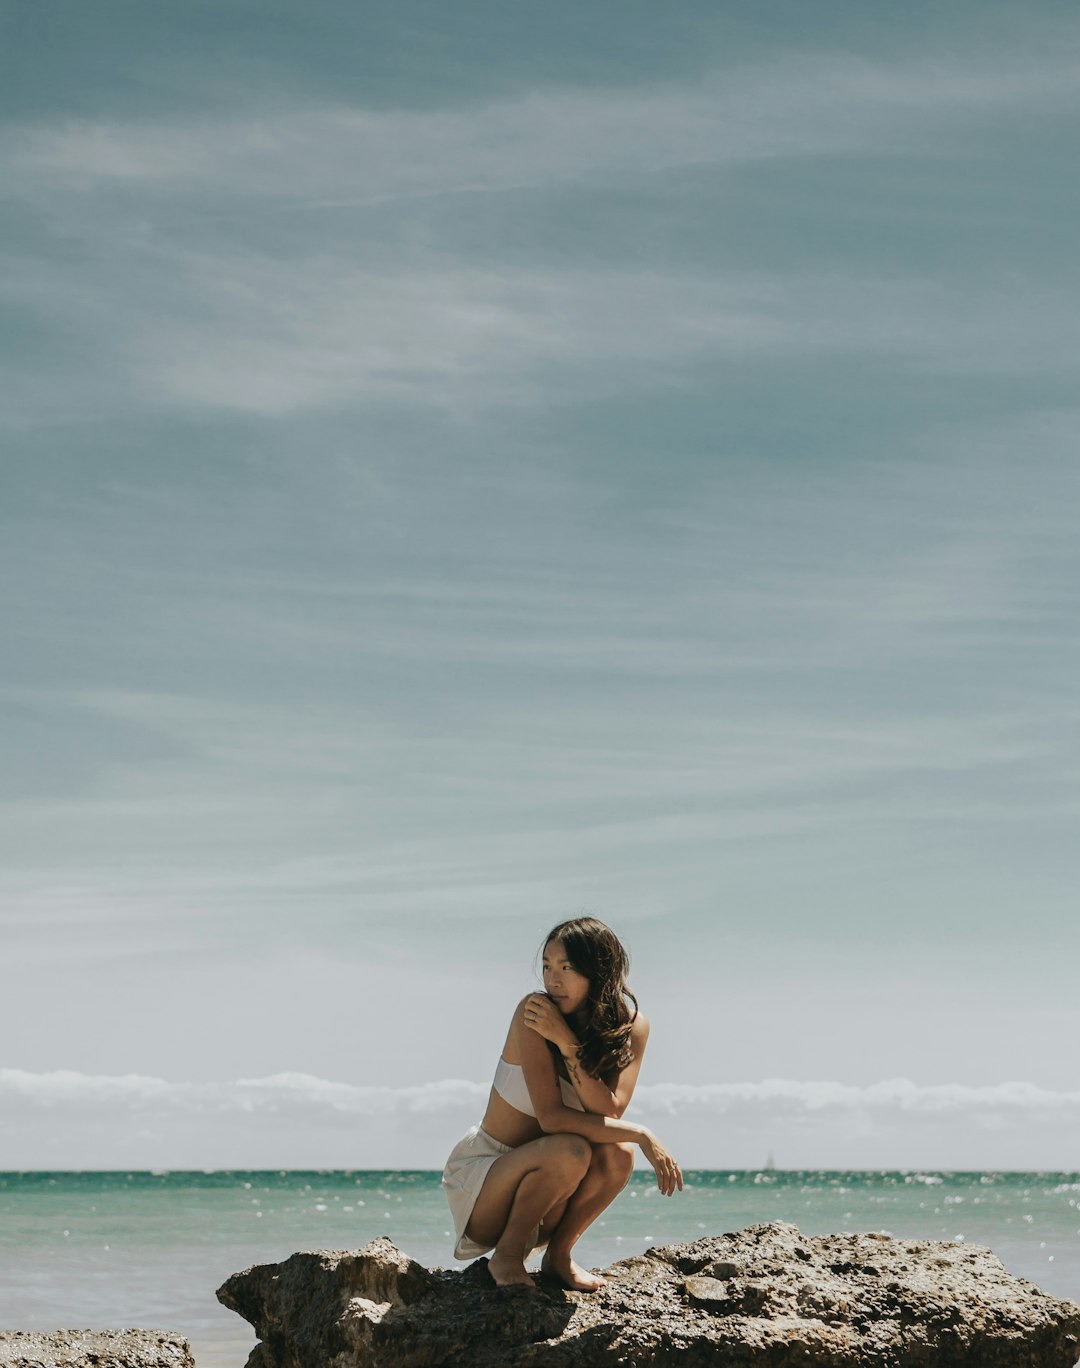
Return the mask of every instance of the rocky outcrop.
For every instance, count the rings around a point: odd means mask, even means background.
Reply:
[[[187,1338],[170,1332],[136,1329],[94,1331],[89,1330],[27,1331],[0,1331],[0,1368],[195,1368]]]
[[[768,1365],[772,1368],[961,1368],[1073,1368],[1080,1356],[1080,1305],[1048,1297],[1031,1283],[1011,1275],[987,1249],[967,1244],[908,1241],[881,1235],[804,1236],[791,1224],[775,1223],[681,1245],[653,1249],[605,1269],[606,1286],[596,1294],[571,1293],[544,1281],[531,1288],[495,1289],[481,1259],[462,1272],[425,1269],[382,1238],[355,1252],[297,1253],[281,1264],[259,1266],[234,1275],[218,1291],[219,1301],[249,1320],[259,1338],[247,1368],[483,1368],[628,1366]]]

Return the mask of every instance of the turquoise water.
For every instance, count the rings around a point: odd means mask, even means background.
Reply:
[[[375,1236],[385,1235],[426,1265],[451,1265],[448,1215],[436,1172],[263,1172],[0,1173],[0,1328],[146,1326],[180,1330],[190,1336],[199,1368],[240,1368],[254,1340],[249,1326],[217,1304],[213,1291],[230,1274],[253,1263],[277,1261],[303,1248],[356,1248]],[[667,1200],[658,1195],[649,1172],[636,1173],[629,1187],[578,1246],[583,1262],[599,1267],[653,1245],[679,1242],[775,1219],[791,1220],[807,1233],[879,1230],[906,1237],[963,1240],[989,1245],[1012,1271],[1033,1280],[1048,1292],[1080,1300],[1080,1173],[689,1172],[685,1192]]]

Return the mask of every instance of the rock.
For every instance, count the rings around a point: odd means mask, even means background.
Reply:
[[[701,1302],[719,1302],[728,1300],[728,1292],[723,1282],[711,1276],[688,1277],[685,1282],[685,1289],[687,1293],[693,1300]]]
[[[301,1252],[280,1264],[259,1266],[234,1275],[218,1291],[219,1300],[251,1322],[259,1338],[247,1368],[586,1368],[590,1365],[694,1368],[698,1365],[771,1365],[776,1368],[1073,1368],[1080,1356],[1080,1305],[1046,1296],[1030,1282],[1011,1276],[989,1250],[974,1245],[912,1241],[865,1235],[802,1236],[793,1225],[775,1223],[677,1246],[655,1248],[605,1269],[606,1285],[596,1294],[571,1293],[543,1280],[534,1288],[495,1289],[481,1259],[462,1272],[424,1269],[383,1238],[356,1252]]]
[[[187,1339],[178,1334],[154,1330],[124,1329],[96,1331],[87,1330],[27,1331],[0,1331],[0,1368],[196,1368]]]

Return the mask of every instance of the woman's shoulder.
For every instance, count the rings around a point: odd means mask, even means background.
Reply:
[[[512,1064],[520,1063],[520,1048],[519,1043],[524,1026],[524,1009],[530,995],[526,994],[516,1005],[512,1014],[502,1052],[502,1058]]]
[[[525,1007],[529,1000],[534,994],[528,992],[516,1004],[512,1015],[512,1019],[515,1023],[523,1020]]]
[[[643,1012],[638,1011],[631,1027],[630,1040],[632,1048],[637,1052],[643,1047],[649,1037],[650,1025],[649,1020]]]

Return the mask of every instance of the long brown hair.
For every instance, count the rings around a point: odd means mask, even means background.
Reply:
[[[579,917],[559,923],[544,939],[541,954],[552,940],[560,940],[571,966],[590,981],[589,995],[584,1008],[585,1020],[580,1032],[579,1060],[586,1072],[612,1087],[620,1073],[634,1058],[630,1044],[631,1028],[638,1014],[638,1001],[626,984],[630,966],[627,952],[613,931],[595,917]]]

